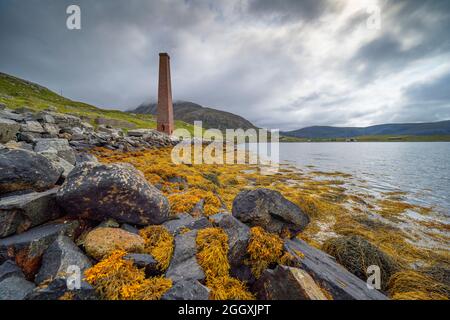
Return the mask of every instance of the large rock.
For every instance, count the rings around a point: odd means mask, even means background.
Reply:
[[[256,292],[257,298],[261,300],[328,300],[327,298],[320,288],[309,274],[303,270],[282,265],[278,265],[274,270],[266,269],[253,287],[253,291]]]
[[[197,229],[186,233],[177,235],[174,240],[175,244],[174,252],[168,269],[166,273],[166,277],[171,279],[175,284],[182,281],[197,280],[202,281],[205,279],[205,275],[201,267],[197,262],[196,255],[197,251],[196,244]]]
[[[60,211],[56,203],[56,195],[57,189],[55,188],[41,193],[35,192],[7,197],[0,199],[0,238],[2,238],[13,234],[17,232],[20,233],[25,231],[32,227],[36,226],[48,221],[56,219],[60,216]]]
[[[142,173],[129,164],[112,164],[108,165],[90,162],[86,162],[77,167],[70,173],[62,187],[58,192],[57,197],[58,202],[65,211],[70,214],[95,220],[103,221],[108,218],[113,218],[120,222],[141,225],[161,224],[168,219],[169,211],[169,204],[167,199],[161,192],[146,181]]]
[[[68,275],[73,272],[71,269],[76,267],[80,272],[81,278],[85,271],[92,266],[90,261],[83,253],[73,242],[69,237],[61,235],[51,244],[43,254],[41,267],[35,279],[36,284],[40,284],[47,280],[54,280],[58,278],[66,280]]]
[[[299,267],[309,273],[318,285],[327,291],[332,296],[334,300],[385,300],[389,298],[377,290],[368,288],[366,283],[348,271],[334,260],[334,258],[323,252],[310,246],[302,240],[299,239],[285,240],[285,248],[295,259]]]
[[[241,221],[251,226],[260,226],[270,232],[282,234],[286,231],[295,234],[304,229],[309,222],[309,217],[296,205],[282,196],[279,192],[268,189],[243,190],[237,195],[233,202],[233,206],[232,211],[234,216]]]
[[[21,125],[21,131],[27,132],[38,133],[44,133],[45,131],[41,124],[39,122],[35,121],[26,121],[25,123]]]
[[[56,240],[59,235],[66,235],[72,238],[79,225],[78,221],[69,221],[65,222],[55,222],[51,223],[31,229],[23,233],[6,238],[0,240],[0,263],[9,259],[13,259],[24,272],[28,279],[33,279],[40,267],[42,256],[46,249]]]
[[[71,164],[74,165],[76,161],[75,153],[73,149],[69,146],[68,140],[64,139],[37,139],[34,150],[36,152],[42,152],[47,151],[52,149],[56,150],[58,156],[62,158]]]
[[[87,253],[89,255],[97,260],[103,259],[115,250],[120,249],[129,252],[134,252],[136,253],[143,252],[144,248],[144,240],[138,235],[131,233],[119,228],[109,228],[101,227],[95,229],[88,233],[84,241],[84,246]]]
[[[20,126],[18,123],[12,120],[0,118],[0,143],[5,143],[11,140],[15,140],[16,138],[17,133],[19,132]]]
[[[0,300],[24,300],[27,295],[32,292],[35,287],[34,283],[26,280],[25,278],[16,276],[12,276],[7,278],[0,282]]]
[[[41,155],[22,149],[16,149],[12,150],[8,149],[0,149],[0,195],[6,193],[15,191],[26,190],[42,191],[52,188],[61,176],[62,170],[53,166],[50,161]]]
[[[210,289],[203,285],[197,280],[190,280],[186,281],[181,281],[174,284],[161,298],[161,300],[208,300],[210,293]]]

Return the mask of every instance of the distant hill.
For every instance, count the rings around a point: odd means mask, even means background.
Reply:
[[[257,128],[251,122],[240,116],[227,112],[211,108],[204,107],[195,103],[184,101],[178,101],[173,103],[174,111],[174,118],[185,122],[191,124],[195,121],[202,121],[203,127],[207,129],[211,128],[215,128],[220,130],[241,128],[245,130],[252,128]],[[156,115],[157,107],[156,103],[141,104],[138,108],[128,111],[130,112],[140,114],[147,114]]]
[[[366,127],[343,127],[321,126],[314,126],[292,131],[284,132],[280,133],[283,135],[298,138],[315,139],[348,138],[362,136],[380,136],[391,135],[405,136],[409,135],[414,136],[450,135],[450,120],[446,121],[429,123],[415,123],[393,124],[384,124]]]

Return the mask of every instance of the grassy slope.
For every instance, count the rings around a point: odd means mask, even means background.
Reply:
[[[89,104],[73,101],[59,95],[42,86],[11,76],[6,74],[0,73],[0,103],[6,104],[8,108],[14,109],[26,106],[27,107],[34,110],[42,110],[49,106],[53,106],[57,108],[59,112],[91,118],[91,124],[98,117],[122,120],[135,124],[137,128],[149,128],[153,129],[157,126],[154,117],[150,115],[136,115],[116,110],[107,110],[98,108]],[[181,121],[176,121],[176,128],[184,128],[188,130],[192,133],[194,126]]]

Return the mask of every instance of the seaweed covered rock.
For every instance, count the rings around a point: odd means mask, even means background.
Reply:
[[[5,148],[0,150],[0,194],[17,191],[28,190],[43,191],[52,188],[61,176],[62,170],[57,168],[47,159],[43,156],[27,150],[21,149],[11,149]]]
[[[84,246],[86,253],[97,260],[100,260],[106,257],[114,251],[120,249],[129,252],[143,252],[145,243],[143,238],[138,235],[131,233],[119,228],[112,228],[100,227],[89,232],[84,240]]]
[[[57,199],[61,207],[69,214],[94,220],[102,221],[108,218],[114,218],[119,222],[139,225],[160,224],[168,219],[169,211],[168,200],[161,192],[146,181],[142,173],[135,169],[132,165],[119,163],[115,164],[102,164],[91,162],[86,162],[76,167],[68,176],[62,187],[58,192]]]
[[[308,273],[302,269],[279,265],[273,270],[267,269],[253,286],[253,291],[256,292],[257,298],[263,300],[328,300],[326,296]]]
[[[241,191],[236,197],[233,202],[232,212],[234,217],[251,226],[260,226],[266,229],[267,231],[284,235],[288,232],[289,233],[295,234],[304,229],[309,222],[309,217],[296,205],[282,196],[278,191],[261,188],[259,189]]]
[[[381,272],[381,285],[383,290],[386,289],[389,279],[398,269],[398,265],[392,258],[370,242],[359,236],[354,235],[350,236],[346,236],[330,239],[323,244],[322,249],[327,253],[334,257],[336,261],[345,267],[349,271],[364,281],[367,279],[367,268],[372,265],[375,265],[379,267]]]
[[[0,199],[0,238],[25,231],[32,227],[36,226],[48,221],[53,220],[59,217],[60,211],[56,204],[56,196],[57,188],[42,192],[34,192],[7,197]]]
[[[175,244],[173,256],[168,269],[166,273],[166,277],[171,279],[175,284],[182,281],[197,280],[202,281],[205,279],[205,275],[201,267],[197,262],[196,256],[197,250],[196,243],[197,229],[186,233],[177,235],[174,240],[174,244]]]

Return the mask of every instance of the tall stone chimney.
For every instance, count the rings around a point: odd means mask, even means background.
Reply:
[[[159,76],[158,98],[157,115],[157,130],[165,133],[169,135],[173,133],[174,128],[173,113],[172,92],[171,85],[170,62],[170,56],[166,53],[160,53]]]

